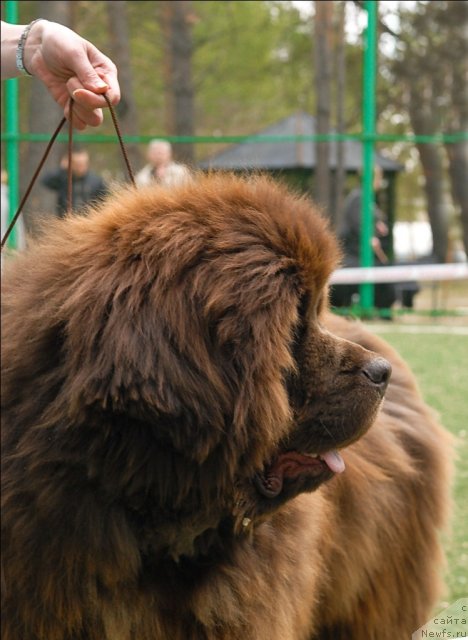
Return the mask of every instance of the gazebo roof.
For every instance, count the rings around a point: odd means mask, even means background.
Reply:
[[[316,165],[316,144],[310,141],[292,141],[253,142],[248,141],[234,145],[199,162],[200,167],[206,169],[243,170],[261,170],[314,169]],[[304,112],[298,112],[282,119],[254,135],[259,136],[285,136],[314,135],[316,131],[315,118]],[[362,167],[362,142],[347,139],[344,143],[344,165],[347,172],[359,171]],[[387,172],[397,172],[404,169],[402,165],[376,152],[375,157],[375,163]],[[337,141],[330,141],[330,168],[335,169],[337,164]]]

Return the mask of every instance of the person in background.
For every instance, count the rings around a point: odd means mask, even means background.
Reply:
[[[185,166],[174,162],[172,155],[172,147],[170,143],[164,140],[154,139],[149,144],[147,150],[147,156],[148,164],[140,171],[136,174],[135,179],[137,186],[146,186],[154,182],[170,187],[185,183],[190,180],[190,172]]]
[[[341,241],[345,254],[345,266],[359,266],[360,247],[361,225],[362,191],[361,187],[357,187],[348,196],[345,201],[341,227],[338,231],[338,235]],[[373,214],[374,234],[371,239],[371,243],[374,255],[375,264],[386,265],[389,261],[386,251],[386,247],[389,236],[389,230],[385,220],[385,214],[374,204]],[[376,194],[381,187],[382,181],[382,173],[379,167],[375,167],[374,172],[373,189]]]
[[[1,80],[24,75],[37,77],[42,81],[55,101],[63,108],[65,116],[68,117],[70,96],[74,98],[73,123],[76,128],[81,130],[88,126],[99,126],[103,120],[102,109],[108,106],[102,94],[106,93],[111,104],[116,105],[120,99],[120,91],[115,64],[92,44],[65,26],[42,19],[36,19],[28,25],[15,25],[1,21]]]
[[[71,160],[72,180],[72,207],[73,211],[78,211],[88,204],[95,202],[103,197],[107,194],[108,190],[106,185],[102,178],[89,170],[90,161],[88,151],[79,147],[77,147],[72,150]],[[41,182],[47,188],[57,192],[57,213],[59,217],[63,217],[68,209],[68,153],[62,157],[59,169],[46,173]]]
[[[362,204],[362,189],[360,185],[348,195],[345,202],[341,226],[338,230],[338,234],[344,253],[344,267],[360,267],[360,247]],[[390,264],[387,252],[390,238],[388,226],[385,219],[385,214],[374,204],[373,212],[374,234],[371,239],[375,266],[384,266]],[[339,307],[351,306],[354,295],[358,293],[359,285],[334,285],[331,292],[331,305]],[[390,309],[396,300],[396,291],[394,283],[380,283],[375,285],[375,307],[382,309]],[[378,193],[382,183],[382,172],[380,167],[375,167],[373,185],[374,193]]]

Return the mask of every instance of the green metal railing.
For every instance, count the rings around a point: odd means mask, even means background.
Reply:
[[[383,134],[343,133],[283,135],[237,135],[215,136],[187,136],[165,135],[158,132],[157,137],[174,143],[246,143],[307,142],[327,142],[352,140],[362,142],[368,140],[375,142],[405,142],[410,144],[423,143],[434,143],[439,144],[454,143],[468,140],[468,133],[464,132],[449,134],[421,135],[403,134]],[[50,140],[51,134],[35,133],[10,133],[6,132],[1,134],[1,141],[13,140],[20,142],[28,141],[35,142],[46,142]],[[116,135],[99,134],[95,133],[89,134],[74,132],[74,140],[89,143],[116,143]],[[146,143],[154,139],[154,134],[150,135],[128,135],[122,137],[126,143]],[[67,142],[67,134],[59,134],[56,141]],[[17,80],[7,80],[6,85]]]
[[[373,137],[376,131],[376,42],[377,14],[377,2],[366,0],[365,5],[368,20],[364,36],[363,106],[363,154],[362,200],[361,223],[360,252],[360,260],[361,266],[366,267],[373,266],[373,255],[371,243],[373,232],[373,170],[375,143]],[[374,302],[374,286],[370,283],[360,284],[360,302],[364,313],[373,308]]]
[[[11,79],[6,82],[5,100],[6,112],[5,124],[8,137],[6,141],[6,166],[8,175],[9,189],[9,202],[8,223],[12,220],[19,205],[19,146],[17,137],[19,132],[18,101],[18,83],[17,79]],[[6,21],[14,24],[18,22],[18,15],[17,2],[5,2],[5,15]],[[16,247],[18,241],[16,228],[12,229],[7,246]]]
[[[248,142],[252,143],[345,141],[350,140],[360,141],[363,146],[363,179],[361,254],[361,265],[367,267],[372,265],[373,259],[371,240],[373,233],[373,170],[375,147],[376,142],[436,143],[443,144],[468,140],[468,132],[430,135],[416,135],[380,134],[376,132],[376,79],[378,2],[374,0],[367,0],[364,4],[367,15],[367,24],[364,35],[363,70],[363,111],[361,132],[341,134],[337,133],[287,136],[244,135],[222,136],[162,136],[158,134],[158,138],[165,139],[172,143],[237,143]],[[19,131],[18,108],[18,79],[6,80],[5,100],[6,110],[6,131],[2,132],[1,140],[6,143],[6,161],[9,183],[9,219],[11,220],[17,209],[19,201],[19,143],[24,141],[35,142],[49,142],[51,133],[23,133]],[[371,313],[373,306],[373,295],[374,287],[370,282],[360,285],[360,305],[363,315]],[[117,143],[114,135],[75,133],[75,142],[94,143]],[[18,23],[18,0],[6,0],[5,5],[5,17],[7,22]],[[148,143],[155,135],[148,136],[122,136],[125,143]],[[16,247],[17,237],[14,231],[9,240],[9,247]],[[57,141],[66,142],[67,134],[59,134]]]

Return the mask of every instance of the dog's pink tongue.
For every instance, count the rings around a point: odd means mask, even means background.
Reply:
[[[332,450],[319,456],[327,465],[332,472],[337,473],[342,473],[345,469],[345,465],[344,461],[339,453],[335,450]]]

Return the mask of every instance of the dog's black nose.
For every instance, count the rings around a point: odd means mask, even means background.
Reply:
[[[389,362],[383,358],[379,357],[371,359],[363,368],[362,372],[372,383],[386,387],[390,378],[391,372],[391,366]]]

